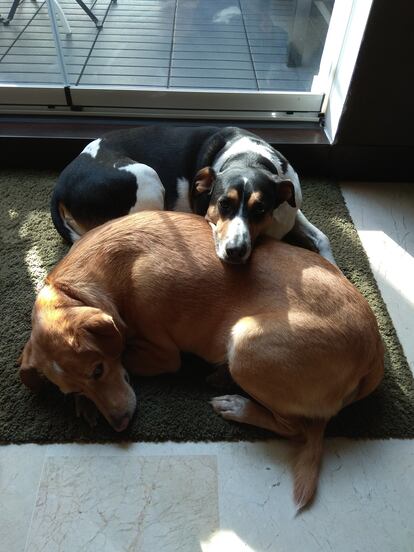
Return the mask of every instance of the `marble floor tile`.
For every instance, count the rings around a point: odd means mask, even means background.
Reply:
[[[218,455],[220,517],[220,530],[216,534],[217,544],[222,531],[227,539],[229,532],[250,551],[291,552],[301,550],[308,552],[332,551],[337,552],[412,552],[414,540],[414,441],[354,441],[346,439],[326,439],[324,457],[317,495],[311,507],[296,516],[292,498],[292,482],[289,460],[291,449],[289,444],[277,441],[270,443],[240,443],[222,447]]]
[[[138,457],[128,456],[123,457],[109,456],[47,457],[27,542],[26,552],[61,552],[80,551],[119,552],[128,551],[151,552],[161,550],[181,552],[192,552],[200,550],[200,541],[205,540],[218,525],[217,466],[215,456],[158,456]]]
[[[0,447],[0,550],[10,552],[20,552],[24,550],[26,538],[32,515],[34,502],[37,494],[47,447],[38,445],[9,445]]]
[[[199,543],[203,552],[242,551],[292,551],[303,545],[305,552],[333,551],[346,552],[350,551],[372,552],[393,550],[411,552],[411,544],[414,540],[414,527],[411,522],[414,516],[414,441],[355,441],[347,439],[327,439],[317,496],[311,508],[295,517],[295,510],[292,498],[292,478],[290,465],[292,448],[290,444],[280,440],[252,443],[141,443],[133,445],[123,453],[127,457],[137,455],[148,460],[153,456],[157,458],[167,452],[167,458],[209,453],[217,459],[220,523]],[[48,448],[48,454],[58,458],[67,451],[79,459],[100,455],[105,456],[106,445],[53,445]],[[194,464],[194,477],[203,477]],[[122,458],[118,451],[114,459]]]

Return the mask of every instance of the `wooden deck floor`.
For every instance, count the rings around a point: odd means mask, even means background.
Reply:
[[[60,35],[70,84],[127,87],[157,87],[175,89],[211,89],[305,91],[310,90],[315,68],[315,62],[299,68],[287,68],[287,50],[295,0],[118,0],[116,4],[107,0],[85,1],[104,25],[99,31],[75,0],[58,0],[73,32],[65,35],[60,24]],[[46,3],[42,1],[22,0],[13,19],[8,26],[0,24],[0,84],[62,84]],[[7,16],[12,0],[0,0],[0,15]],[[318,51],[307,57],[318,58]],[[314,49],[320,48],[318,41]]]

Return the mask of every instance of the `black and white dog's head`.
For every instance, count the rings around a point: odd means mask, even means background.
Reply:
[[[218,173],[211,167],[205,167],[198,172],[194,180],[192,198],[194,211],[201,214],[205,213],[206,218],[212,225],[215,241],[216,251],[221,260],[232,263],[243,263],[249,258],[254,242],[259,235],[264,234],[273,222],[274,211],[285,202],[292,207],[296,209],[294,184],[290,179],[284,178],[271,171],[266,165],[266,160],[262,159],[251,163],[244,157],[238,160],[233,158],[230,163],[225,163]]]
[[[248,259],[257,236],[269,232],[279,240],[292,229],[301,201],[300,183],[296,173],[282,154],[273,148],[264,140],[246,130],[235,127],[225,127],[210,137],[205,143],[199,155],[197,163],[199,169],[193,181],[190,196],[192,211],[198,214],[204,215],[213,227],[217,255],[224,261],[234,263],[243,263]]]

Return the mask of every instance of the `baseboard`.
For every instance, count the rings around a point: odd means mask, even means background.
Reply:
[[[392,146],[330,145],[322,129],[314,124],[303,125],[281,124],[240,124],[266,140],[285,155],[301,176],[319,175],[342,180],[399,181],[413,181],[412,167],[414,156],[414,148],[410,146]],[[36,168],[61,170],[82,151],[88,142],[110,130],[150,124],[161,124],[161,121],[112,120],[104,119],[58,120],[21,119],[3,119],[0,134],[0,163],[3,168]],[[170,121],[169,124],[192,125],[199,125],[201,121]],[[238,123],[209,121],[202,124],[217,124],[221,126]]]

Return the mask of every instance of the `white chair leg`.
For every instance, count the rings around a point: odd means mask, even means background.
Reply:
[[[63,29],[66,34],[70,34],[72,33],[71,29],[64,12],[58,1],[59,0],[53,0],[56,9],[59,16],[60,21],[62,25]]]

